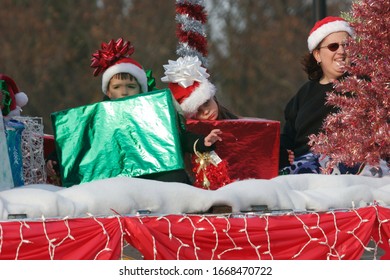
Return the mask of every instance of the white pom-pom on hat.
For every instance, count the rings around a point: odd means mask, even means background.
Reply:
[[[18,92],[20,93],[16,93],[15,96],[16,105],[20,107],[21,107],[25,106],[28,102],[28,96],[23,92]]]

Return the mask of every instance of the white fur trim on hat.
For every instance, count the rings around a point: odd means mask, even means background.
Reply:
[[[119,63],[113,65],[106,70],[103,74],[102,79],[102,90],[104,94],[107,94],[107,88],[110,80],[115,74],[122,73],[128,73],[134,76],[141,87],[141,89],[143,93],[148,92],[147,79],[147,77],[145,71],[136,65],[129,63]]]
[[[337,21],[332,21],[324,24],[319,27],[310,34],[307,41],[308,43],[308,48],[310,52],[311,53],[319,44],[325,37],[332,33],[343,31],[347,32],[352,37],[354,33],[353,30],[347,22],[343,20],[335,20]]]
[[[183,101],[180,105],[185,115],[185,117],[190,117],[194,116],[197,112],[199,107],[205,103],[207,101],[213,97],[214,97],[216,90],[215,86],[210,82],[207,80],[203,80],[199,85],[190,95],[190,96]]]

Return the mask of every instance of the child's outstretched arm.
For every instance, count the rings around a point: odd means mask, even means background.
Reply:
[[[213,129],[204,139],[204,144],[206,147],[210,147],[211,146],[218,141],[222,141],[222,138],[218,135],[222,134],[222,131],[219,129]]]

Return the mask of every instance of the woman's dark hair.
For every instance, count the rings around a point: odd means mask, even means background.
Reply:
[[[312,53],[308,53],[302,57],[301,63],[303,67],[303,69],[308,75],[308,79],[314,81],[314,80],[318,80],[323,76],[323,72],[320,66],[317,62]]]

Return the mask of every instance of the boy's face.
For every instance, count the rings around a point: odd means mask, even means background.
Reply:
[[[112,100],[129,96],[132,96],[141,93],[140,86],[137,81],[136,79],[132,79],[128,78],[122,80],[114,76],[115,77],[112,77],[109,83],[107,91],[107,96]]]

